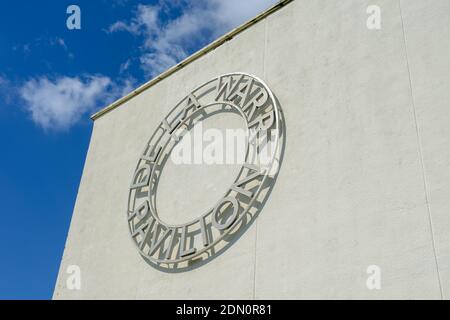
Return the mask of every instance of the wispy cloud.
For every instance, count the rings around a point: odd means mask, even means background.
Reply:
[[[19,89],[20,96],[24,101],[25,108],[30,114],[33,121],[45,130],[54,130],[59,131],[68,129],[76,123],[84,114],[94,112],[99,106],[109,102],[119,97],[130,90],[132,85],[131,80],[127,80],[120,86],[112,83],[111,78],[104,76],[89,75],[81,77],[58,77],[54,79],[50,79],[44,76],[26,81]]]
[[[30,54],[34,50],[38,48],[43,46],[57,48],[61,48],[70,56],[68,57],[73,57],[73,55],[70,51],[64,39],[60,37],[47,37],[43,36],[45,37],[41,37],[34,39],[34,40],[24,44],[19,44],[12,47],[13,50],[25,54]]]
[[[12,98],[11,93],[11,84],[9,80],[5,77],[1,75],[0,76],[0,99],[1,99],[3,103],[0,102],[0,106],[1,108],[4,103],[4,105],[8,105],[11,101]]]
[[[64,39],[57,37],[55,38],[51,38],[49,41],[50,45],[53,46],[58,46],[62,47],[65,51],[68,51],[68,48],[66,44]]]
[[[140,58],[141,68],[150,76],[155,76],[181,60],[194,50],[249,19],[271,5],[275,4],[277,0],[200,0],[193,2],[182,0],[173,1],[161,0],[158,5],[138,5],[134,15],[129,21],[117,21],[108,28],[109,33],[123,31],[143,37],[142,52]],[[167,13],[174,9],[182,12],[174,18],[167,18]]]
[[[108,30],[109,32],[122,31],[126,31],[135,34],[148,34],[158,31],[158,17],[160,6],[144,5],[138,5],[135,15],[130,22],[118,21],[111,25]]]
[[[120,65],[119,72],[121,74],[127,71],[129,68],[131,64],[131,59],[127,59],[125,62]]]

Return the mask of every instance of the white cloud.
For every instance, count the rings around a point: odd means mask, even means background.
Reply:
[[[140,59],[141,65],[144,69],[149,71],[152,74],[156,74],[161,72],[176,64],[179,61],[172,55],[167,53],[161,52],[156,53],[146,53],[142,55]]]
[[[138,5],[136,12],[135,17],[132,18],[131,22],[127,23],[123,21],[119,21],[111,25],[108,29],[109,32],[122,31],[126,31],[135,34],[152,32],[158,30],[158,21],[159,7],[150,5]]]
[[[121,74],[128,70],[131,65],[131,59],[127,59],[125,62],[120,65],[119,72]]]
[[[119,21],[110,26],[109,32],[124,31],[144,37],[143,50],[140,60],[142,69],[150,76],[155,76],[186,57],[191,50],[199,49],[196,47],[211,41],[215,38],[250,19],[266,8],[276,3],[278,0],[200,0],[193,2],[182,0],[171,1],[167,0],[160,0],[159,5],[139,5],[134,16],[129,22]],[[183,12],[175,18],[166,20],[166,16],[174,7]]]
[[[229,0],[225,1],[219,0],[212,0],[215,6],[216,15],[216,19],[227,29],[235,27],[239,25],[252,18],[267,8],[277,3],[277,0],[248,0],[244,1],[240,0]]]
[[[125,81],[122,86],[114,85],[109,77],[101,76],[89,76],[80,77],[59,77],[55,79],[51,79],[44,77],[29,80],[19,89],[20,95],[25,103],[25,108],[31,115],[33,121],[46,130],[64,130],[68,129],[78,121],[84,114],[94,112],[100,103],[103,106],[120,96],[126,91],[131,91],[132,80]]]

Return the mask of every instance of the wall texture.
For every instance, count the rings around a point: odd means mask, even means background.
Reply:
[[[450,298],[450,21],[450,1],[394,0],[296,0],[211,52],[96,120],[54,295],[55,299],[150,299],[181,298],[198,299],[405,298]],[[236,243],[211,262],[187,272],[169,273],[154,269],[141,258],[131,243],[125,217],[128,189],[136,162],[147,140],[171,108],[195,87],[216,76],[235,71],[254,74],[266,82],[279,100],[286,122],[286,143],[283,164],[270,198],[258,218]],[[82,289],[73,291],[66,289],[67,265],[79,265],[82,272]],[[380,266],[382,273],[382,290],[368,290],[366,267],[374,264]],[[368,30],[366,7],[372,4],[381,6],[381,30]],[[158,201],[168,213],[176,208],[169,194]],[[216,181],[226,180],[227,171],[217,167]],[[206,181],[213,171],[202,170],[198,181]],[[202,201],[217,202],[217,195],[206,193]],[[188,185],[181,174],[173,184]],[[200,183],[193,187],[205,191],[206,185]]]

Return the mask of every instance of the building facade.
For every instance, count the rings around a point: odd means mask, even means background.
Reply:
[[[94,127],[53,299],[438,299],[450,297],[450,36],[450,1],[392,0],[363,1],[357,0],[297,0],[284,1],[211,45],[94,116]],[[280,145],[276,159],[278,168],[260,202],[243,225],[222,237],[226,222],[233,220],[233,211],[227,221],[207,221],[206,228],[214,225],[223,243],[217,248],[209,248],[213,241],[202,239],[202,228],[194,235],[180,227],[174,253],[166,253],[170,245],[154,248],[156,256],[171,259],[176,263],[161,263],[150,254],[147,258],[139,253],[139,246],[146,231],[128,223],[137,216],[147,214],[148,207],[130,209],[129,193],[135,183],[145,182],[146,172],[134,175],[146,145],[158,130],[171,133],[172,125],[163,121],[181,101],[193,106],[204,104],[195,91],[210,82],[214,101],[229,74],[234,74],[228,90],[245,74],[244,83],[266,88],[271,107],[278,106]],[[182,224],[198,217],[201,210],[216,205],[226,189],[234,185],[242,165],[200,163],[176,165],[169,158],[159,179],[156,202],[161,218],[168,225]],[[204,127],[222,129],[245,127],[240,117],[232,113],[220,112],[204,121]],[[71,266],[79,267],[81,283],[79,290],[68,288]],[[373,4],[380,8],[381,26],[373,29],[368,26]],[[205,247],[205,255],[190,256],[195,245],[197,254]],[[159,239],[167,240],[174,234],[161,232]]]

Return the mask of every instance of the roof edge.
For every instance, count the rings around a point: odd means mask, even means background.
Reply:
[[[94,122],[96,120],[105,114],[113,110],[134,97],[171,75],[202,56],[212,51],[237,35],[278,10],[294,0],[279,0],[279,2],[258,15],[254,18],[250,20],[220,37],[182,61],[163,72],[151,80],[145,83],[136,89],[92,115],[91,118]]]

